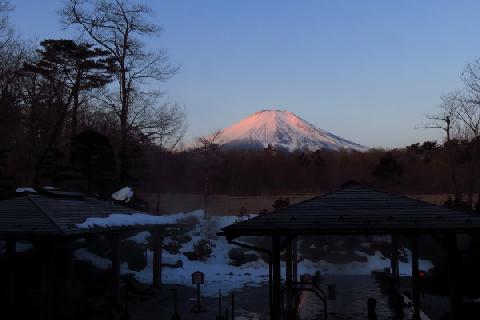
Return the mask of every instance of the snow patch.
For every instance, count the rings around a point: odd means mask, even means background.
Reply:
[[[133,190],[132,188],[127,186],[128,187],[125,187],[112,194],[112,198],[115,200],[119,201],[128,202],[130,201],[134,194]]]
[[[21,188],[16,188],[16,193],[37,193],[37,192],[34,188],[30,187],[19,187]]]
[[[21,252],[25,252],[33,249],[33,245],[31,243],[27,242],[17,242],[16,245],[16,252],[21,253]]]
[[[101,228],[120,227],[147,225],[153,225],[176,224],[180,220],[192,217],[198,218],[203,216],[203,211],[198,210],[186,214],[184,213],[180,213],[169,215],[165,215],[159,216],[143,213],[121,214],[111,214],[108,216],[103,218],[95,217],[90,217],[80,224],[76,224],[77,227],[81,229]]]

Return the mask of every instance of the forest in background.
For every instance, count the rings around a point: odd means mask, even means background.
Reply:
[[[425,142],[400,149],[388,150],[373,149],[367,152],[339,151],[320,150],[315,152],[301,151],[291,153],[275,152],[268,148],[263,151],[237,151],[217,149],[207,156],[204,152],[196,150],[166,154],[156,149],[146,151],[148,170],[137,186],[147,192],[169,192],[205,194],[226,194],[234,196],[263,195],[305,195],[318,194],[332,190],[349,180],[355,180],[388,191],[402,193],[427,194],[445,193],[450,194],[468,194],[471,189],[475,195],[478,191],[478,185],[470,186],[471,160],[468,146],[457,144],[455,154],[459,158],[452,159],[448,147],[432,142]],[[451,161],[455,161],[455,178],[452,177]]]

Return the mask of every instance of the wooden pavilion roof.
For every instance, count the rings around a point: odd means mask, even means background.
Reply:
[[[444,207],[399,195],[379,191],[355,182],[350,182],[345,184],[337,190],[305,201],[222,228],[221,234],[231,240],[241,236],[304,235],[347,234],[380,234],[411,233],[480,232],[480,215],[476,214],[452,210]]]
[[[7,238],[26,239],[46,237],[80,237],[91,234],[134,231],[162,228],[166,225],[144,225],[123,227],[103,228],[99,227],[87,229],[79,228],[75,225],[83,223],[88,218],[103,218],[113,214],[125,214],[140,213],[134,209],[78,193],[50,191],[42,194],[34,193],[22,193],[0,201],[0,238]]]

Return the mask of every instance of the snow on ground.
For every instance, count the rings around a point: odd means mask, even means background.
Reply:
[[[103,218],[95,217],[89,217],[83,223],[75,225],[81,229],[88,229],[97,227],[101,227],[105,228],[110,227],[121,227],[143,225],[171,224],[175,224],[179,221],[191,217],[196,217],[204,215],[202,211],[197,210],[186,214],[183,213],[179,213],[171,215],[166,215],[158,216],[149,214],[132,212],[131,214],[111,214],[108,216]]]
[[[75,250],[74,257],[78,260],[89,261],[96,267],[100,269],[105,270],[109,268],[111,264],[111,260],[101,257],[100,257],[90,252],[86,249],[82,248],[80,249]]]
[[[148,243],[147,238],[150,237],[150,232],[146,231],[145,231],[138,233],[135,235],[128,238],[128,240],[130,240],[134,241],[139,244],[145,245]]]
[[[305,273],[313,274],[317,270],[326,275],[368,275],[375,270],[383,270],[386,268],[390,268],[390,260],[382,255],[380,251],[376,251],[375,255],[372,256],[362,252],[356,251],[357,255],[366,256],[368,260],[367,262],[360,262],[356,261],[344,264],[335,264],[324,261],[317,262],[313,262],[309,260],[302,261],[299,265],[298,268],[300,274]],[[400,274],[403,275],[411,275],[411,267],[409,263],[399,262]],[[419,268],[426,271],[433,267],[433,265],[430,261],[419,259]],[[409,260],[410,262],[411,253],[407,251]]]
[[[125,187],[112,194],[112,197],[114,200],[128,202],[130,201],[134,194],[133,190],[132,188],[127,186],[128,187]]]
[[[22,241],[20,241],[16,243],[16,252],[25,252],[30,250],[33,249],[33,245],[31,243]]]
[[[31,187],[18,187],[20,188],[16,188],[16,192],[19,193],[37,193],[35,189]]]
[[[196,227],[187,234],[193,238],[187,243],[183,244],[178,254],[171,254],[163,250],[163,263],[174,264],[180,260],[184,265],[180,268],[164,267],[162,273],[163,283],[191,286],[191,274],[196,271],[205,272],[205,283],[202,287],[202,294],[212,296],[217,294],[220,288],[224,293],[247,286],[260,286],[268,281],[268,265],[261,259],[237,267],[229,264],[230,260],[228,256],[229,250],[237,247],[229,244],[224,238],[214,236],[220,228],[236,222],[240,218],[233,216],[204,216],[203,211],[198,210],[186,214],[180,213],[167,216],[152,216],[144,217],[133,214],[131,219],[123,216],[119,218],[113,215],[101,220],[91,218],[81,225],[86,228],[94,226],[108,226],[143,221],[150,223],[157,221],[172,223],[181,222],[189,217],[198,220]],[[390,267],[390,262],[378,250],[372,257],[360,252],[356,254],[367,256],[368,262],[353,262],[345,264],[335,264],[322,261],[315,263],[309,260],[302,261],[298,266],[298,274],[314,274],[317,270],[326,275],[342,274],[347,275],[368,275],[374,270],[381,270]],[[183,253],[192,251],[194,244],[203,239],[208,239],[212,242],[212,255],[205,261],[190,261]],[[145,269],[139,272],[129,270],[126,263],[122,264],[122,273],[131,273],[142,283],[152,283],[153,251],[147,250],[147,265]],[[92,261],[95,266],[105,270],[110,264],[109,260],[96,256],[85,249],[81,249],[76,252],[77,259]],[[128,239],[144,245],[147,243],[148,232],[142,232]],[[400,271],[402,275],[411,275],[411,270],[409,264],[400,262]],[[420,260],[420,268],[425,271],[432,267],[431,261]],[[163,243],[167,243],[172,240],[167,237]],[[410,259],[412,253],[405,251]]]

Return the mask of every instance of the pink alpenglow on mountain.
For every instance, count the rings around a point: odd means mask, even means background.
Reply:
[[[270,145],[280,150],[292,151],[297,150],[308,150],[313,151],[321,149],[334,150],[345,150],[366,151],[368,148],[364,146],[342,138],[319,128],[315,126],[291,112],[284,110],[262,110],[221,131],[221,133],[216,141],[220,144],[229,149],[259,149],[264,148]]]

